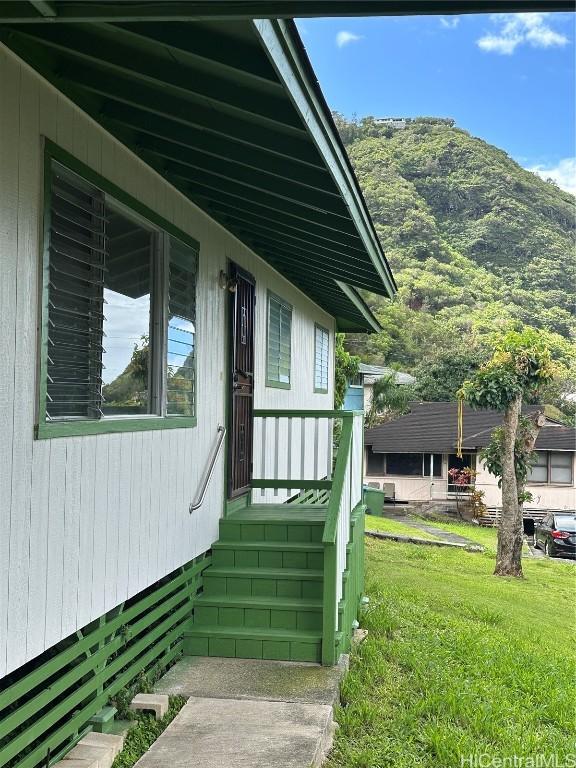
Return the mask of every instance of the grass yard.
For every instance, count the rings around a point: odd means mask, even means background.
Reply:
[[[574,637],[576,565],[540,559],[524,559],[525,580],[493,578],[496,531],[454,523],[449,528],[489,547],[484,554],[366,539],[367,591],[371,601],[362,623],[369,631],[368,638],[356,651],[342,689],[344,706],[339,710],[335,748],[327,765],[331,768],[455,768],[499,765],[488,760],[509,758],[500,765],[523,765],[511,762],[513,757],[558,756],[558,761],[538,764],[561,766],[567,754],[575,754]]]
[[[418,529],[392,519],[371,515],[367,515],[365,524],[366,530],[371,530],[394,534],[399,534],[426,539],[431,540],[437,540],[437,537]]]

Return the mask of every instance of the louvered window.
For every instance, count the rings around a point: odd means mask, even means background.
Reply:
[[[106,268],[106,223],[104,195],[101,191],[84,182],[56,163],[52,173],[49,252],[47,382],[46,411],[48,419],[58,419],[63,417],[96,418],[101,417],[102,362],[104,279]]]
[[[268,324],[267,347],[267,385],[286,388],[290,388],[291,362],[291,334],[292,306],[278,297],[270,293],[268,297]]]
[[[46,421],[99,420],[116,417],[169,416],[195,416],[195,323],[197,250],[163,231],[54,160],[51,169],[48,250],[46,389]]]
[[[329,332],[324,328],[315,324],[315,347],[314,370],[314,388],[315,392],[328,393],[329,363]]]

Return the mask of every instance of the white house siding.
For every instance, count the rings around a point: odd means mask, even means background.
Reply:
[[[195,494],[219,425],[225,418],[225,292],[218,287],[218,275],[230,258],[254,274],[257,285],[255,407],[332,408],[332,370],[328,395],[313,393],[314,321],[333,331],[333,320],[284,279],[187,200],[4,47],[0,48],[0,677],[209,548],[217,536],[225,491],[222,456],[203,507],[190,517],[187,506]],[[47,137],[200,242],[197,317],[197,428],[38,440],[33,439],[37,393],[37,339],[42,211],[42,135]],[[265,388],[266,293],[269,288],[293,304],[291,391]]]

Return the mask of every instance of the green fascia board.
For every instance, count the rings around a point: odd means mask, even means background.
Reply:
[[[324,0],[199,0],[138,3],[119,0],[114,3],[91,0],[71,3],[67,0],[15,0],[3,3],[0,12],[0,23],[26,23],[121,22],[213,20],[235,20],[259,18],[293,18],[361,16],[482,13],[543,11],[568,12],[575,10],[572,0],[333,0],[328,3]]]
[[[255,19],[253,23],[264,47],[275,66],[320,153],[323,157],[348,209],[350,215],[363,240],[368,254],[390,298],[395,294],[396,286],[392,273],[384,255],[351,164],[337,131],[294,22],[281,20]]]
[[[381,331],[382,328],[373,314],[358,292],[352,287],[337,280],[336,283],[342,291],[354,305],[366,321],[367,324],[371,330],[377,333]]]

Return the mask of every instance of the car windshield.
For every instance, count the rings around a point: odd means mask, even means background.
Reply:
[[[570,532],[576,531],[576,516],[570,515],[555,516],[555,529]]]

